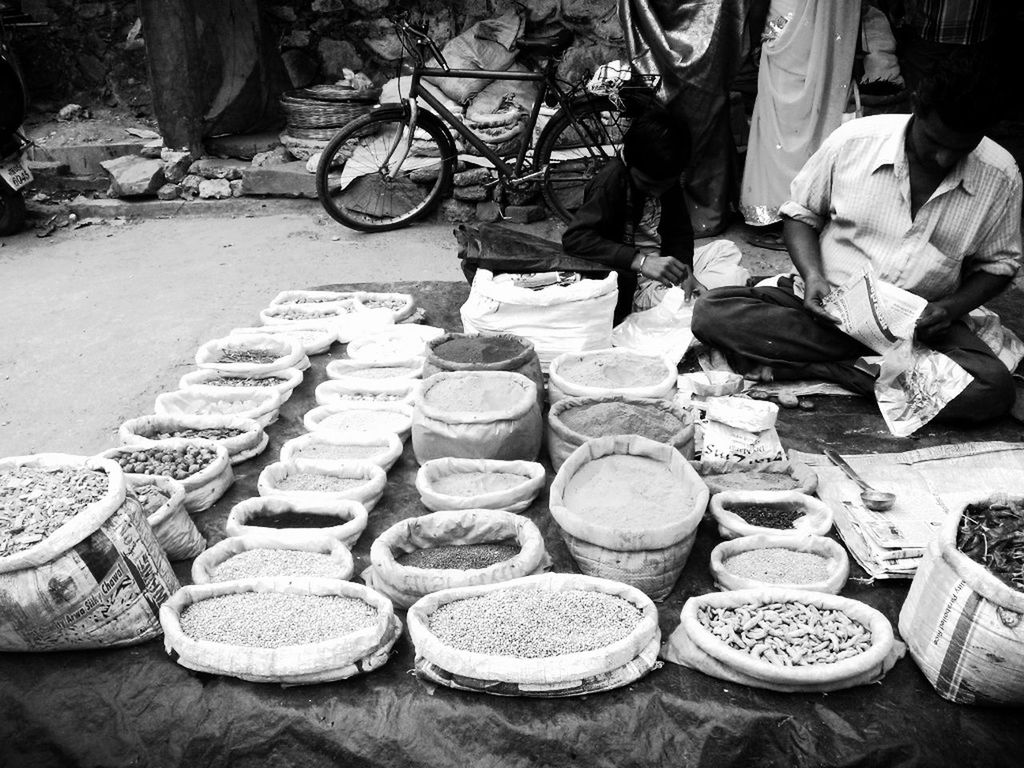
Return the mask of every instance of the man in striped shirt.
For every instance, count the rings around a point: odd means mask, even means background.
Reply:
[[[790,277],[779,278],[777,287],[725,288],[709,292],[695,304],[692,329],[698,339],[723,349],[734,368],[755,379],[823,378],[865,395],[873,395],[875,372],[860,359],[874,352],[839,330],[821,302],[830,290],[870,267],[879,278],[929,301],[917,323],[916,339],[949,357],[975,378],[936,418],[948,421],[974,422],[1001,416],[1014,404],[1014,385],[1009,371],[961,318],[1006,288],[1020,266],[1022,178],[1009,153],[983,135],[993,109],[981,74],[949,66],[923,82],[915,96],[913,115],[880,115],[851,121],[831,134],[791,183],[791,199],[782,206],[785,242],[805,287],[801,296]]]

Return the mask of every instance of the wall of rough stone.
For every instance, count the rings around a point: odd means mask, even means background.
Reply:
[[[517,4],[511,0],[259,0],[267,23],[279,41],[280,51],[294,81],[300,84],[338,80],[344,68],[364,71],[379,84],[394,74],[401,51],[387,16],[402,10],[411,12],[411,19],[428,21],[431,34],[442,44],[475,21],[501,14],[510,8],[528,6],[531,28],[559,22],[575,30],[578,39],[562,63],[562,74],[572,80],[607,60],[622,57],[622,36],[617,17],[615,0],[534,0]],[[19,30],[16,43],[32,93],[37,100],[80,99],[92,104],[98,99],[108,106],[141,115],[150,114],[150,97],[144,45],[135,0],[21,0],[25,11],[48,26],[42,29]]]

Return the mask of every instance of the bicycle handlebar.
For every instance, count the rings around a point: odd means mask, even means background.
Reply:
[[[425,29],[421,29],[409,23],[403,15],[397,15],[390,18],[404,47],[410,47],[406,44],[407,38],[414,48],[426,48],[441,69],[447,71],[451,69],[437,44]],[[412,54],[422,56],[421,52],[410,50]]]

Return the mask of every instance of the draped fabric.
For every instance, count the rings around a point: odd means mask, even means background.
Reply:
[[[758,88],[751,125],[741,191],[741,211],[748,224],[767,225],[779,220],[779,208],[789,197],[790,184],[804,164],[833,130],[839,126],[848,100],[860,15],[860,0],[821,3],[817,0],[773,0],[769,14],[769,27],[782,28],[777,36],[763,44],[758,75]]]
[[[634,65],[641,73],[662,75],[659,96],[671,111],[685,121],[691,131],[694,155],[683,181],[695,237],[710,237],[727,226],[730,206],[738,197],[738,163],[729,118],[729,85],[746,51],[746,18],[753,0],[619,0],[619,13],[625,35],[627,51]]]

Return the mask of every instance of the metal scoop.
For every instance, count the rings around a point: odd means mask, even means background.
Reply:
[[[855,482],[862,490],[860,497],[866,508],[875,511],[882,512],[890,510],[894,505],[896,498],[895,494],[874,489],[864,481],[836,451],[830,448],[826,448],[824,454],[830,461],[843,470],[846,475]]]

